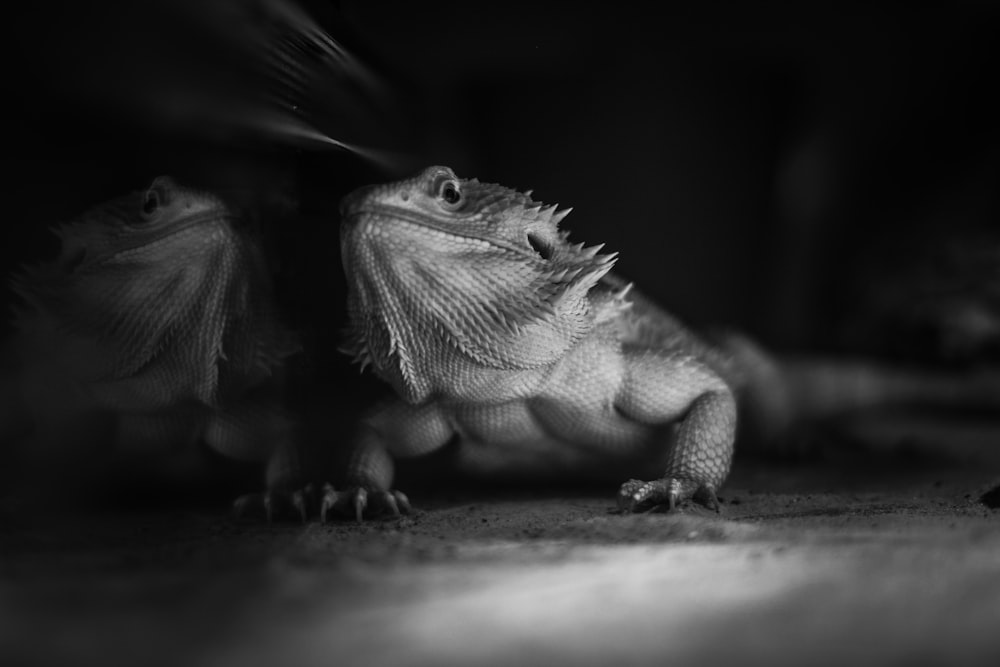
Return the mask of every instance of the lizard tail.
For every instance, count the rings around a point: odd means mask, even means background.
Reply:
[[[776,359],[747,339],[729,339],[726,346],[736,359],[739,372],[733,381],[745,413],[754,430],[765,439],[779,436],[800,422],[833,418],[859,411],[883,408],[925,409],[990,413],[1000,416],[1000,372],[994,369],[973,369],[962,371],[900,367],[859,360]]]

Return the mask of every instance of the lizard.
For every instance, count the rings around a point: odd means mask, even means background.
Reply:
[[[274,387],[285,360],[298,349],[297,338],[280,323],[261,247],[231,206],[215,195],[182,185],[163,175],[146,188],[99,205],[54,229],[61,246],[55,259],[22,268],[10,282],[21,303],[14,308],[14,335],[6,355],[8,370],[0,437],[27,464],[41,469],[32,482],[48,477],[62,463],[64,476],[78,478],[99,459],[161,472],[174,464],[180,469],[199,458],[200,444],[230,459],[263,462],[267,503],[296,474],[290,422],[277,405]]]
[[[391,386],[394,397],[370,410],[350,444],[346,489],[327,488],[320,505],[323,519],[332,510],[363,517],[366,513],[410,511],[409,498],[393,486],[395,460],[425,455],[454,443],[457,469],[476,475],[541,476],[618,481],[617,506],[623,513],[693,502],[718,511],[718,491],[730,472],[739,421],[748,413],[768,436],[783,430],[802,414],[822,414],[891,401],[985,402],[995,406],[995,380],[944,379],[879,368],[863,362],[780,362],[748,337],[733,333],[713,341],[694,331],[612,271],[618,257],[598,247],[572,243],[560,224],[571,210],[534,201],[531,193],[457,176],[449,167],[433,166],[411,178],[360,188],[341,200],[341,253],[348,284],[346,333],[342,351]]]

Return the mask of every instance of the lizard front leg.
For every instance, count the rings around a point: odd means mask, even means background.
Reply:
[[[360,524],[366,512],[370,514],[389,514],[396,516],[410,512],[410,504],[406,494],[392,488],[395,467],[392,457],[386,447],[384,433],[371,422],[365,419],[359,426],[354,436],[347,464],[346,489],[339,492],[331,483],[324,486],[320,508],[321,521],[326,521],[329,512],[333,511],[343,514],[352,513]]]
[[[361,422],[352,442],[345,476],[346,488],[340,492],[330,485],[325,487],[321,505],[321,517],[324,521],[329,512],[353,514],[360,523],[366,514],[389,513],[396,516],[410,511],[410,503],[405,494],[392,488],[394,473],[394,458],[409,458],[431,453],[449,442],[455,433],[447,418],[436,403],[430,402],[414,406],[397,399],[391,399],[377,408]]]
[[[303,473],[299,440],[294,425],[283,413],[273,406],[250,401],[237,406],[213,411],[201,436],[208,447],[227,458],[237,461],[264,463],[264,491],[242,494],[233,503],[233,509],[237,517],[244,517],[251,509],[263,512],[269,523],[278,514],[290,512],[305,522],[308,517],[308,497],[312,494],[310,488],[301,488]]]
[[[737,405],[729,386],[709,369],[691,357],[656,353],[645,353],[628,357],[628,377],[616,406],[625,414],[636,420],[652,424],[679,420],[679,426],[669,452],[663,478],[651,481],[629,480],[619,489],[618,504],[623,511],[633,512],[650,505],[664,504],[671,508],[690,498],[712,509],[718,510],[717,490],[728,476],[735,440]]]

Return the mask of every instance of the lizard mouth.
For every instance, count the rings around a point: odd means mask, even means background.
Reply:
[[[406,209],[389,206],[362,205],[346,209],[343,214],[344,223],[359,226],[375,227],[389,231],[395,226],[402,225],[413,226],[452,238],[468,240],[480,245],[484,249],[500,250],[514,253],[528,259],[537,260],[545,255],[531,246],[523,247],[505,240],[459,230],[452,224],[445,224]]]

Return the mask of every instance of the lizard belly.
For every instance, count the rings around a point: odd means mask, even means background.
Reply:
[[[624,358],[617,339],[596,333],[583,341],[558,363],[532,397],[490,404],[469,402],[457,405],[452,417],[460,437],[459,463],[467,471],[492,475],[507,473],[516,476],[570,475],[575,479],[616,479],[624,475],[661,475],[672,439],[673,425],[668,421],[657,424],[643,423],[621,414],[615,407],[615,400],[625,379]]]
[[[668,426],[652,427],[623,418],[610,408],[605,411],[567,405],[555,401],[535,398],[492,405],[466,405],[454,411],[453,418],[459,436],[458,465],[462,471],[477,475],[526,477],[572,475],[574,479],[616,479],[622,475],[661,469],[673,430]]]

